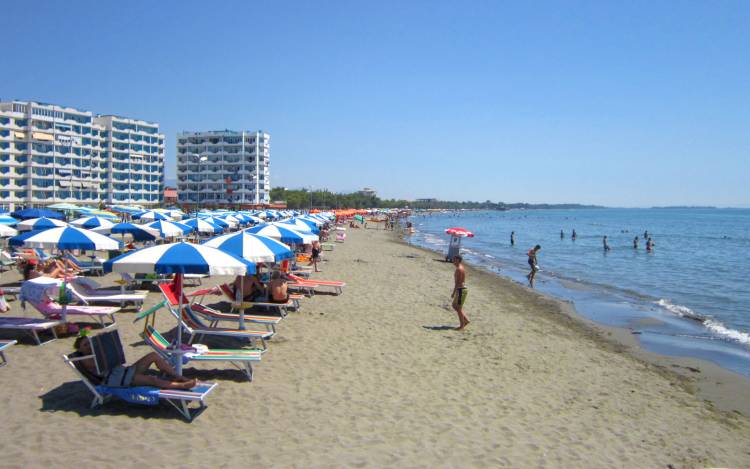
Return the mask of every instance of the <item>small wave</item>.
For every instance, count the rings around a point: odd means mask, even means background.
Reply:
[[[672,304],[669,300],[661,299],[655,303],[663,308],[681,317],[699,322],[713,333],[725,338],[741,343],[745,345],[750,345],[750,333],[744,332],[729,328],[719,321],[700,315],[689,308],[685,306]]]
[[[710,330],[715,333],[722,336],[746,345],[750,345],[750,334],[725,327],[721,322],[709,319],[707,319],[703,324]]]

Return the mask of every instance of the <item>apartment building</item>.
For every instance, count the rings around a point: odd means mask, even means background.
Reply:
[[[208,206],[253,205],[269,204],[270,200],[269,158],[270,154],[270,135],[262,131],[224,131],[181,132],[177,137],[177,179],[179,200],[181,204]]]
[[[160,134],[158,124],[130,118],[97,115],[74,108],[28,101],[0,101],[0,205],[7,209],[23,206],[41,206],[62,202],[89,205],[104,203],[155,205],[160,203],[162,190],[164,169],[164,136]]]

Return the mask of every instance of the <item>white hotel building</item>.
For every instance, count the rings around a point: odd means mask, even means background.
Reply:
[[[270,153],[270,135],[262,131],[225,131],[184,132],[177,135],[177,174],[178,196],[181,204],[200,206],[257,205],[268,204],[270,200],[269,159]]]
[[[163,187],[164,161],[164,135],[160,134],[158,124],[141,120],[108,115],[102,116],[73,108],[35,102],[11,101],[0,103],[0,208],[11,209],[21,206],[41,206],[62,202],[84,205],[113,204],[135,204],[150,206],[159,204]]]

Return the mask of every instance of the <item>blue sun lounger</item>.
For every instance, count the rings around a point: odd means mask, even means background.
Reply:
[[[63,355],[63,359],[76,373],[94,396],[91,404],[92,408],[102,405],[113,396],[134,404],[154,406],[163,400],[171,405],[189,422],[205,409],[205,399],[215,387],[217,383],[202,383],[189,390],[163,389],[148,386],[116,387],[94,384],[100,380],[81,365],[81,360],[94,358],[98,375],[105,376],[111,370],[117,366],[125,364],[125,356],[118,330],[114,329],[88,338],[91,345],[92,355],[82,356],[78,352],[68,355]],[[199,403],[198,408],[192,409],[188,406],[192,403]]]

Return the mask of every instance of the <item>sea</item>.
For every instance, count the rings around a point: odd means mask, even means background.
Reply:
[[[527,285],[527,251],[538,244],[542,247],[537,256],[540,269],[534,287],[539,291],[573,303],[579,314],[600,324],[630,329],[644,349],[660,354],[704,359],[750,378],[750,209],[678,208],[624,209],[615,208],[589,209],[558,210],[460,211],[415,215],[410,218],[417,232],[409,236],[409,243],[446,254],[450,237],[443,232],[449,227],[463,227],[474,233],[474,238],[463,238],[461,252],[466,262]],[[646,232],[655,245],[651,252],[646,252]],[[605,251],[602,240],[606,234],[610,249]],[[510,233],[515,231],[515,246],[510,243]],[[639,247],[632,246],[636,236]],[[578,237],[572,239],[573,229]],[[471,314],[470,299],[467,311]]]

